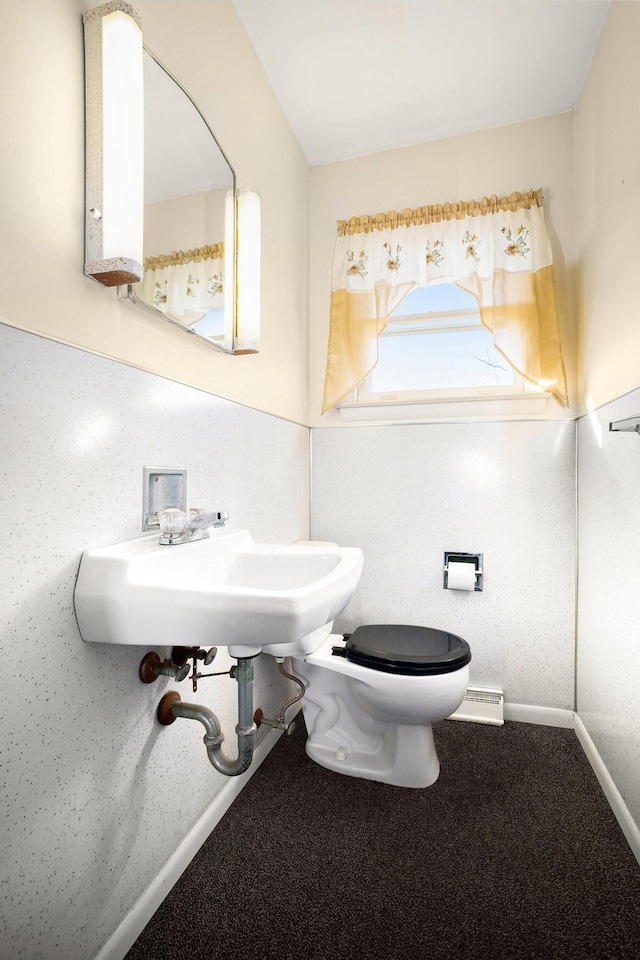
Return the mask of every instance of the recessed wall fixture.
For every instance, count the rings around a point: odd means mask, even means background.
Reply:
[[[84,13],[86,117],[86,161],[85,274],[107,286],[139,282],[143,276],[143,56],[142,25],[133,8],[122,0],[111,1]]]

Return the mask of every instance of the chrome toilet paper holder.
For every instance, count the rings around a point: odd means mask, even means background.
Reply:
[[[483,588],[483,553],[473,553],[445,551],[444,555],[443,580],[443,588],[448,590],[448,582],[449,562],[462,563],[469,563],[474,565],[475,581],[474,592],[482,592]]]

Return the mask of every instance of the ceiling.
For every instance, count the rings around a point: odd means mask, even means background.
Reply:
[[[577,102],[609,5],[609,0],[267,0],[232,0],[307,159],[313,166],[570,110]]]

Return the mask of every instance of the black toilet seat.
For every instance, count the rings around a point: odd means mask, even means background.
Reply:
[[[405,675],[434,675],[452,672],[461,668],[471,661],[471,653],[469,645],[463,638],[448,632],[428,627],[408,625],[362,625],[351,634],[345,634],[345,647],[333,647],[333,654],[345,657],[352,662],[383,672]]]

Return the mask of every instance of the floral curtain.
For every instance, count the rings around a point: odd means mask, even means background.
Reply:
[[[492,332],[494,345],[517,372],[555,395],[562,404],[568,405],[566,377],[559,340],[552,256],[542,208],[542,190],[516,193],[500,199],[495,195],[477,202],[447,204],[338,221],[338,235],[334,254],[328,354],[322,413],[326,412],[365,379],[378,361],[377,339],[387,325],[388,317],[412,289],[440,282],[453,282],[477,297],[482,324]]]
[[[175,252],[171,254],[146,258],[144,277],[140,285],[140,297],[159,310],[189,327],[204,317],[211,308],[224,308],[224,243],[218,243],[191,250]]]

